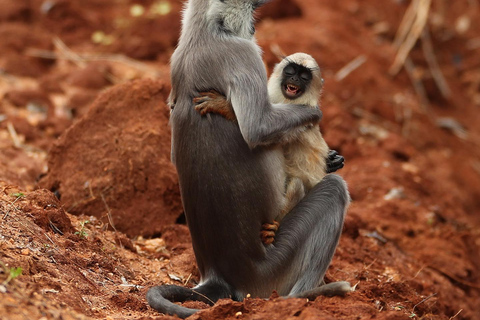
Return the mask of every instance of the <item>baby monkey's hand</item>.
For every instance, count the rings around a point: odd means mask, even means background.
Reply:
[[[193,101],[195,104],[195,110],[199,112],[203,116],[209,113],[218,114],[231,121],[236,121],[236,117],[233,109],[230,103],[226,99],[226,97],[214,90],[211,90],[207,92],[200,92],[200,96],[193,99]]]
[[[331,173],[336,171],[344,167],[344,163],[345,161],[344,157],[340,155],[337,151],[333,150],[330,150],[328,154],[326,164],[327,166],[326,171],[327,173]]]

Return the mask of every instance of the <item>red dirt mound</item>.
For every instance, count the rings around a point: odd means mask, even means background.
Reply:
[[[57,193],[68,212],[75,214],[89,214],[111,223],[117,229],[132,237],[140,235],[149,236],[160,233],[164,226],[174,223],[181,213],[178,185],[175,170],[170,161],[170,136],[168,124],[169,111],[165,103],[169,89],[161,82],[149,80],[141,80],[121,85],[102,93],[93,104],[87,114],[62,135],[50,151],[48,159],[48,171],[38,185]]]

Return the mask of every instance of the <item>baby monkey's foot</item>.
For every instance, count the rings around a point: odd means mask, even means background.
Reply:
[[[344,163],[345,161],[344,157],[340,155],[337,151],[334,150],[330,150],[327,157],[326,164],[327,167],[326,170],[327,173],[331,173],[336,171],[344,167]]]
[[[262,242],[266,245],[272,244],[274,241],[275,235],[278,230],[280,223],[274,220],[272,224],[268,223],[264,223],[262,226],[261,234],[261,238]]]

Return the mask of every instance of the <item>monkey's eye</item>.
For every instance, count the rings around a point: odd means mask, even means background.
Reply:
[[[302,72],[300,75],[300,76],[302,79],[302,80],[306,81],[310,81],[312,78],[312,74],[309,72]]]
[[[283,71],[285,75],[290,76],[291,76],[295,75],[296,71],[294,67],[290,64],[291,65],[286,66]]]

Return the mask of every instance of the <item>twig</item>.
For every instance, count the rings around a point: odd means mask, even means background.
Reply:
[[[4,215],[2,219],[2,223],[3,225],[3,220],[5,220],[9,215],[11,210],[7,208]]]
[[[435,270],[439,272],[448,278],[461,284],[472,288],[480,289],[480,284],[472,283],[461,279],[450,273],[440,269],[434,266],[430,265],[428,267]]]
[[[364,265],[363,269],[366,270],[368,270],[375,262],[376,264],[377,259],[374,259],[370,264],[366,266]]]
[[[426,90],[421,80],[418,76],[416,72],[416,68],[411,58],[407,57],[404,63],[404,66],[406,71],[413,86],[415,91],[420,98],[420,100],[421,106],[423,111],[426,111],[429,105],[429,101]]]
[[[82,61],[88,62],[95,61],[104,61],[122,63],[143,72],[153,74],[152,70],[148,66],[143,63],[127,57],[123,55],[119,54],[101,54],[83,53],[81,54],[75,53],[75,57],[57,53],[52,51],[36,49],[30,49],[26,51],[26,55],[36,57],[47,59],[58,60],[78,61],[79,58]]]
[[[451,131],[454,135],[461,139],[466,140],[468,137],[468,133],[466,129],[455,119],[450,117],[442,117],[444,118],[440,118],[436,119],[435,123],[437,127]]]
[[[60,38],[56,37],[53,40],[53,42],[55,47],[72,61],[73,61],[80,67],[85,67],[85,63],[81,56],[80,56],[76,53],[68,48],[68,47]]]
[[[107,210],[107,217],[109,222],[113,229],[114,229],[115,233],[117,233],[117,231],[113,222],[113,218],[111,214],[111,211],[107,203],[103,194],[102,192],[101,195],[100,193],[103,202]]]
[[[16,131],[12,123],[10,122],[7,123],[7,128],[10,135],[12,139],[13,143],[15,147],[19,148],[21,147],[21,143]]]
[[[54,43],[55,47],[67,56],[72,61],[78,66],[82,68],[86,67],[86,62],[80,55],[68,48],[64,42],[60,40],[60,38],[56,37],[54,39]],[[117,83],[119,82],[117,78],[112,74],[108,72],[107,71],[104,75],[104,76],[107,80],[113,83]]]
[[[198,292],[193,289],[191,290],[194,292],[205,299],[211,303],[212,306],[213,304],[214,306],[215,302],[209,298],[205,295]]]
[[[100,193],[102,200],[107,210],[107,216],[108,220],[114,231],[116,239],[117,239],[118,243],[123,250],[124,247],[121,241],[116,228],[115,227],[112,216],[111,211],[107,203],[103,194],[104,193]]]
[[[460,309],[455,315],[449,318],[449,320],[451,320],[457,317],[463,310],[464,309]]]
[[[9,201],[7,201],[8,205],[9,205],[13,208],[13,212],[14,211],[19,209],[13,205],[23,196],[17,196],[15,200],[13,202]],[[5,220],[8,216],[12,210],[11,208],[10,208],[6,210],[5,215],[4,215],[2,220]],[[2,222],[3,224],[3,221]]]
[[[425,26],[422,33],[421,38],[423,52],[429,66],[429,68],[434,80],[440,91],[442,95],[445,99],[450,99],[451,95],[451,91],[440,69],[439,65],[435,56],[433,47],[429,31],[427,26]]]
[[[90,181],[88,181],[88,185],[91,199],[96,199],[95,195],[94,195],[92,187]]]
[[[422,272],[425,267],[426,266],[422,266],[417,272],[413,278],[414,279]]]
[[[365,63],[367,59],[365,55],[360,55],[348,63],[343,67],[335,74],[334,79],[338,82],[344,79],[345,78],[352,72],[358,68],[363,64]]]
[[[389,69],[389,73],[393,76],[398,73],[404,64],[407,57],[417,41],[420,37],[427,22],[431,3],[431,0],[417,0],[411,3],[413,12],[408,10],[409,16],[404,18],[410,21],[412,14],[414,14],[414,19],[409,29],[408,33],[402,29],[401,33],[396,41],[399,48],[393,64]],[[406,28],[411,24],[408,22],[405,27]]]
[[[186,280],[185,280],[183,284],[186,285],[190,280],[192,276],[192,273],[190,273]]]
[[[47,234],[48,233],[44,233],[45,237],[54,245],[54,250],[59,251],[56,244]]]
[[[414,313],[415,308],[420,304],[426,301],[436,295],[438,294],[436,293],[434,293],[425,298],[421,301],[415,305],[414,306],[412,309],[412,313]]]
[[[404,42],[408,35],[410,31],[415,20],[417,7],[418,7],[419,0],[413,0],[407,9],[400,24],[394,40],[393,45],[397,48],[399,48],[403,42]]]

